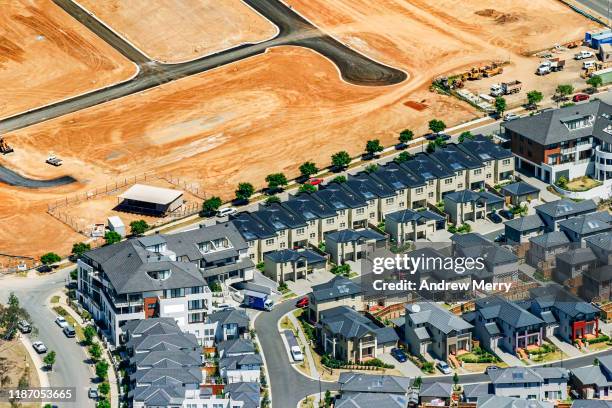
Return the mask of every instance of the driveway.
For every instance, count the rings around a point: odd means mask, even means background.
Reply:
[[[564,353],[570,357],[577,357],[582,355],[581,351],[572,345],[564,341],[556,336],[552,336],[547,338],[549,341]]]
[[[324,272],[319,272],[308,275],[308,277],[304,279],[299,279],[296,281],[287,281],[287,285],[292,292],[298,296],[303,296],[311,292],[313,286],[328,282],[330,280],[335,276],[332,273],[327,271],[322,271]]]
[[[540,201],[544,202],[548,202],[555,201],[560,199],[560,197],[552,193],[547,190],[548,184],[538,179],[524,174],[517,172],[520,176],[521,180],[540,189]]]
[[[492,222],[487,219],[479,219],[475,221],[466,221],[471,227],[471,231],[477,233],[484,235],[495,233],[499,233],[503,232],[504,227],[503,223],[496,224]]]
[[[396,369],[400,371],[403,375],[412,378],[425,375],[423,373],[412,361],[408,360],[406,362],[402,363],[399,362],[388,353],[386,353],[378,357],[385,363],[394,365]]]
[[[502,350],[498,348],[498,349],[495,350],[495,354],[505,363],[507,364],[511,367],[518,367],[525,366],[525,363],[521,360],[515,356]]]

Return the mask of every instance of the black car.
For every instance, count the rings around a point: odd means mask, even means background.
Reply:
[[[390,353],[398,362],[402,363],[407,361],[407,356],[405,352],[401,349],[397,348],[393,348]]]
[[[514,218],[514,214],[509,210],[501,210],[497,213],[508,220],[510,220]]]
[[[404,150],[409,147],[408,146],[406,143],[399,143],[395,145],[395,150]]]
[[[42,273],[48,273],[52,271],[52,269],[50,266],[46,265],[42,265],[37,268],[36,267],[37,272]]]
[[[488,217],[492,222],[497,224],[502,222],[503,221],[501,217],[497,214],[493,212],[487,215],[487,219]]]
[[[435,141],[438,135],[435,133],[430,133],[425,135],[425,139],[429,141]]]
[[[527,103],[529,104],[525,104],[524,107],[527,110],[535,110],[537,109],[537,105],[533,103]]]
[[[494,240],[494,242],[498,243],[502,243],[506,241],[506,238],[504,233],[497,235]]]

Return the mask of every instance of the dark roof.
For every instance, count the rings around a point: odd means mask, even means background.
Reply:
[[[479,396],[476,403],[478,408],[554,408],[553,402],[533,400],[527,400],[515,398],[492,395]]]
[[[477,383],[475,384],[467,384],[463,385],[463,393],[466,398],[477,398],[482,396],[491,395],[489,383]]]
[[[612,408],[612,401],[600,400],[573,400],[571,408]]]
[[[413,173],[421,176],[425,180],[430,180],[440,178],[454,177],[454,171],[448,167],[431,158],[427,154],[419,153],[410,160],[406,162],[401,163],[401,166],[409,170]]]
[[[588,248],[578,248],[567,251],[557,255],[557,261],[560,261],[570,265],[578,265],[586,263],[595,262],[597,258],[591,249],[587,247]]]
[[[307,221],[335,217],[337,214],[336,210],[327,203],[315,199],[312,193],[300,193],[299,195],[290,197],[288,201],[282,203],[282,206],[301,216]]]
[[[583,274],[598,282],[604,282],[612,280],[612,265],[604,265],[594,269],[589,267]]]
[[[511,384],[534,383],[541,383],[548,379],[563,379],[567,380],[569,377],[569,373],[567,369],[554,367],[538,367],[534,368],[524,367],[509,367],[507,368],[500,368],[493,370],[488,370],[487,373],[493,384]]]
[[[498,144],[495,143],[488,138],[482,135],[476,135],[473,140],[467,138],[457,146],[462,150],[477,157],[482,161],[488,161],[494,159],[503,159],[512,157],[512,153],[509,149],[505,149]]]
[[[547,249],[565,245],[568,245],[570,242],[565,233],[560,231],[555,231],[547,233],[541,235],[530,238],[529,240],[531,243]]]
[[[252,217],[260,221],[272,230],[277,231],[288,229],[298,228],[307,226],[306,220],[301,216],[287,210],[279,203],[274,203],[270,204],[260,205],[260,208],[256,211],[252,213]]]
[[[474,202],[478,201],[481,197],[479,193],[465,189],[467,190],[455,191],[445,195],[444,200],[448,199],[458,203],[463,203]]]
[[[136,352],[165,351],[170,350],[190,350],[198,348],[198,343],[195,335],[188,333],[173,333],[171,334],[152,334],[144,336],[130,338],[126,344],[126,348],[132,349]]]
[[[348,180],[344,183],[342,183],[343,187],[349,189],[364,200],[367,201],[379,198],[391,197],[395,195],[395,190],[378,180],[377,180],[365,173],[360,173],[354,176],[349,176]]]
[[[612,251],[612,232],[606,232],[588,237],[584,239],[587,244],[591,247],[599,248],[605,251]]]
[[[539,193],[540,189],[527,183],[520,181],[522,182],[517,182],[513,183],[503,186],[501,190],[505,195],[520,196],[526,195],[534,193]]]
[[[124,332],[128,333],[129,337],[134,337],[153,334],[164,334],[181,333],[181,330],[176,322],[175,318],[165,317],[161,317],[157,318],[153,318],[125,321],[122,327]]]
[[[258,383],[254,382],[238,382],[236,383],[231,383],[226,385],[224,389],[225,393],[227,393],[233,401],[243,401],[243,408],[260,408],[260,388]]]
[[[513,229],[520,232],[535,230],[544,227],[545,225],[540,217],[536,214],[533,214],[522,217],[518,217],[508,221],[504,222],[505,227]]]
[[[337,275],[329,281],[312,287],[312,295],[317,302],[319,302],[337,298],[361,294],[362,290],[360,285],[347,278]]]
[[[429,155],[437,160],[442,164],[450,168],[454,171],[473,169],[484,167],[483,162],[474,156],[467,153],[463,150],[458,148],[456,144],[450,143],[444,147],[436,150]]]
[[[332,182],[324,185],[320,190],[313,194],[314,198],[329,205],[333,208],[337,210],[363,207],[367,205],[366,201],[360,196],[349,190],[342,187],[342,183]]]
[[[274,230],[259,220],[253,217],[251,213],[243,212],[232,216],[230,216],[232,223],[235,225],[239,232],[246,241],[253,241],[259,239],[273,238],[276,236]]]
[[[405,168],[394,162],[390,162],[380,167],[377,171],[371,174],[372,177],[383,182],[395,190],[399,190],[403,188],[413,188],[423,186],[425,185],[425,180],[420,176],[413,173]]]
[[[564,220],[559,222],[559,227],[576,233],[581,235],[597,233],[611,230],[612,228],[610,224],[612,218],[607,211],[602,211],[600,212],[590,213]]]
[[[380,328],[369,319],[355,310],[347,306],[339,306],[320,312],[320,324],[328,330],[334,335],[340,335],[346,339],[360,338],[368,334],[372,334],[376,336],[378,341],[381,343],[397,342],[399,339],[393,328],[385,327]]]
[[[548,286],[535,288],[530,291],[532,298],[532,303],[537,304],[542,309],[556,309],[572,317],[575,317],[581,314],[591,314],[598,313],[599,309],[568,292],[562,287],[558,285],[550,285]]]
[[[499,296],[492,296],[482,299],[476,300],[476,310],[486,319],[498,319],[505,322],[512,327],[517,328],[534,325],[538,325],[543,323],[543,321],[528,311],[505,299]]]
[[[446,219],[440,215],[428,210],[422,211],[417,211],[410,209],[405,210],[401,210],[396,212],[390,213],[385,216],[385,219],[395,221],[399,223],[405,223],[415,221],[417,222],[422,220],[423,221],[431,220],[438,221],[443,221]]]
[[[557,109],[547,110],[535,115],[524,117],[505,123],[506,129],[517,133],[542,145],[548,145],[590,136],[594,136],[608,142],[612,139],[610,135],[602,130],[612,123],[609,118],[612,113],[612,106],[600,101],[590,101],[592,102]],[[587,117],[590,125],[570,131],[566,125],[567,122],[576,120]]]
[[[426,384],[422,385],[418,396],[425,397],[450,398],[452,391],[452,384],[439,382],[433,382],[435,383]]]
[[[346,392],[388,393],[405,394],[410,390],[411,384],[410,378],[390,375],[375,375],[352,372],[341,372],[338,382],[340,386],[341,391]]]
[[[379,408],[406,408],[409,401],[408,396],[393,394],[386,394],[363,392],[365,393],[352,394],[348,394],[341,397],[334,402],[334,408],[370,408],[374,407]]]
[[[217,348],[218,352],[226,356],[231,354],[255,353],[255,347],[252,341],[248,339],[239,338],[237,339],[228,340],[217,343]]]
[[[175,253],[178,258],[185,256],[191,261],[195,261],[207,257],[221,257],[218,259],[223,259],[238,255],[238,251],[247,249],[247,244],[234,224],[230,222],[226,222],[209,226],[201,226],[197,229],[181,232],[174,234],[164,234],[163,237],[167,244],[168,249]],[[198,245],[202,243],[218,240],[225,238],[231,243],[231,247],[226,250],[218,250],[208,254],[204,254],[199,250]]]
[[[327,261],[325,257],[309,249],[301,250],[284,249],[284,250],[275,251],[269,252],[264,255],[264,259],[269,259],[277,263],[295,262],[301,259],[305,259],[309,263],[314,263],[323,262]]]
[[[595,211],[597,206],[592,199],[577,202],[567,199],[561,199],[536,206],[535,209],[536,213],[542,213],[554,218],[566,217],[583,213]]]
[[[236,309],[230,308],[228,309],[220,310],[212,313],[207,316],[208,321],[212,323],[217,323],[221,325],[234,324],[238,324],[239,327],[244,328],[248,328],[250,320],[246,312],[242,309]]]
[[[448,334],[454,331],[459,331],[473,328],[473,326],[464,320],[434,303],[428,302],[416,303],[419,309],[419,312],[413,312],[414,304],[408,305],[406,307],[406,320],[410,320],[415,323],[415,325],[426,323],[439,330],[444,334]]]
[[[259,354],[243,354],[245,355],[226,356],[222,357],[219,361],[219,368],[229,370],[240,370],[244,366],[259,366],[263,365],[263,360]]]
[[[372,240],[381,241],[386,239],[385,236],[371,229],[362,229],[360,230],[347,229],[327,233],[326,237],[336,242],[341,243],[353,242],[357,241],[366,240]]]

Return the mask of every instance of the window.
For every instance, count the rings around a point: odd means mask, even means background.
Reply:
[[[405,204],[402,200],[399,204],[399,207],[403,208],[404,206],[405,208]]]
[[[340,224],[340,228],[345,228],[346,227],[346,223],[345,222],[341,222]]]
[[[434,181],[433,180],[429,180],[428,184],[429,186],[433,186]]]
[[[175,298],[184,297],[185,296],[183,287],[178,289],[171,289],[170,292],[170,296],[171,298]]]
[[[203,309],[205,308],[205,303],[203,299],[198,299],[196,300],[192,300],[188,302],[188,310],[192,310]]]
[[[511,161],[511,159],[504,159],[502,162],[503,165],[509,165]]]
[[[457,187],[458,189],[462,189],[463,188],[463,184],[462,183],[458,183]]]
[[[202,313],[190,313],[188,316],[188,322],[191,323],[196,323],[203,322],[204,320],[204,314]]]
[[[299,235],[304,234],[305,230],[304,228],[298,228],[296,231],[297,234]]]
[[[359,208],[356,210],[356,214],[361,215],[365,213],[365,209],[363,208]]]
[[[416,192],[416,194],[422,194],[424,190],[422,187],[420,187],[415,190]]]
[[[334,224],[335,220],[334,218],[329,218],[326,220],[326,224],[329,225],[330,225]]]
[[[434,197],[434,193],[433,192],[429,192],[428,196],[429,198],[433,198]]]
[[[312,239],[316,237],[316,234],[315,233],[311,233],[310,236],[311,240]]]
[[[394,198],[387,198],[385,201],[386,204],[388,205],[393,204],[394,200]]]
[[[265,242],[266,245],[273,245],[274,243],[274,239],[267,239]]]
[[[339,213],[341,215],[345,215],[345,210],[340,210]]]
[[[163,281],[169,278],[171,274],[171,270],[164,270],[162,271],[148,271],[147,273],[148,275],[151,279]]]
[[[480,175],[482,173],[482,169],[475,169],[474,171],[474,175]]]
[[[372,212],[369,214],[369,218],[375,218],[375,214],[376,213]]]
[[[487,179],[490,179],[491,178],[491,174],[489,172],[486,176]]]
[[[444,183],[447,185],[451,184],[453,180],[451,179],[453,178],[448,178],[444,180]]]
[[[459,170],[458,172],[457,170],[457,175],[460,176],[464,175],[463,174],[463,170]]]
[[[285,248],[286,247],[286,243],[285,242],[281,242],[280,244],[280,248]]]
[[[254,245],[254,241],[248,241],[248,245],[249,247],[253,247]]]
[[[286,230],[281,230],[279,233],[280,236],[285,236],[286,232]]]

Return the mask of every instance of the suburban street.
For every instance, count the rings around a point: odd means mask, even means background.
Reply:
[[[62,402],[58,405],[62,407],[95,407],[94,401],[87,397],[87,391],[91,384],[91,380],[94,376],[88,365],[84,362],[87,357],[83,348],[77,344],[74,338],[70,339],[63,335],[62,331],[54,322],[56,316],[47,306],[47,299],[54,293],[64,287],[70,270],[75,267],[71,266],[52,274],[39,276],[32,272],[28,278],[22,278],[13,276],[0,278],[0,302],[5,303],[10,293],[14,292],[18,297],[22,306],[30,313],[32,323],[38,330],[38,335],[36,339],[42,341],[50,349],[57,353],[56,363],[49,375],[49,379],[51,387],[76,387],[76,401],[72,403]]]

